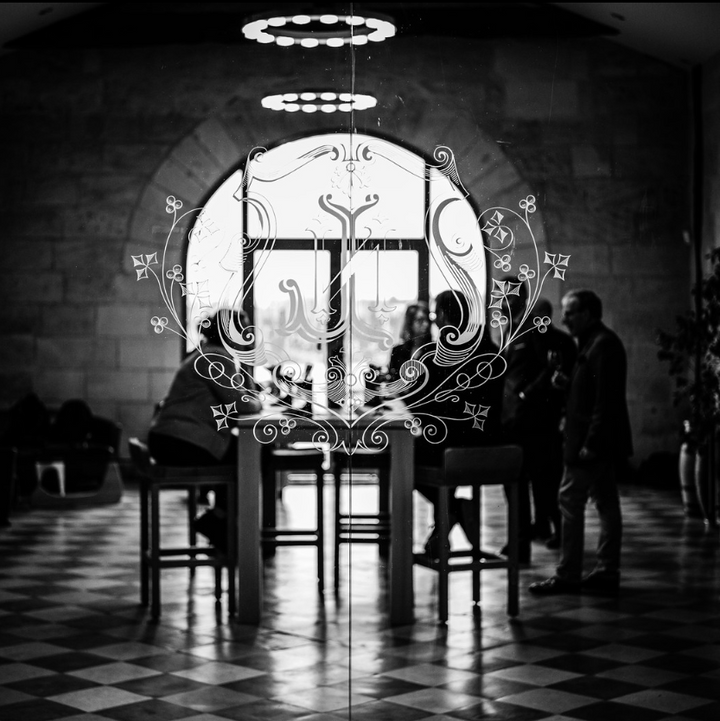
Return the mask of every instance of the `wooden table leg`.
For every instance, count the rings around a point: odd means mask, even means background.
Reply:
[[[413,558],[413,532],[414,438],[406,428],[396,430],[389,430],[388,435],[391,451],[390,484],[390,512],[392,525],[390,551],[390,622],[392,626],[413,624],[414,618]]]
[[[238,452],[239,456],[238,471],[237,515],[238,519],[238,596],[237,621],[242,624],[259,625],[262,617],[262,570],[261,547],[261,446],[253,435],[253,427],[239,429]]]

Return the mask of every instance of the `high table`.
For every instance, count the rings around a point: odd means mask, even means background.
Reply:
[[[322,423],[340,438],[353,439],[373,430],[386,436],[391,457],[390,470],[390,508],[392,528],[389,562],[389,619],[392,626],[413,623],[413,510],[412,497],[414,476],[413,437],[407,424],[409,416],[400,403],[385,411],[362,414],[350,423],[329,413],[321,418]],[[237,423],[239,464],[238,522],[238,562],[239,584],[237,621],[244,624],[257,625],[261,622],[263,600],[261,538],[261,456],[262,444],[258,439],[276,438],[284,443],[318,441],[318,422],[311,418],[293,417],[291,422],[281,414],[268,413],[242,418]],[[376,433],[368,433],[369,437],[377,441]]]

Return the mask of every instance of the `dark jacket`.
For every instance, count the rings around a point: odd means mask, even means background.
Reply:
[[[441,435],[447,430],[447,437],[439,438],[434,434],[420,435],[415,442],[416,462],[422,465],[440,465],[445,447],[482,446],[500,442],[502,398],[503,382],[497,347],[486,335],[473,357],[456,366],[441,366],[435,363],[431,354],[423,360],[428,370],[428,381],[422,392],[422,402],[410,402],[410,410],[417,415],[425,428],[433,425],[433,418]],[[466,384],[465,379],[479,370],[488,380],[475,379],[472,383]],[[483,364],[490,362],[492,367]],[[489,408],[486,413],[483,407]]]
[[[397,380],[400,376],[400,370],[403,364],[411,359],[414,349],[411,341],[406,341],[397,345],[392,348],[388,369],[388,374],[391,381]]]
[[[522,438],[528,435],[559,436],[561,418],[564,412],[565,393],[553,387],[550,380],[556,369],[569,376],[575,362],[577,351],[575,343],[570,335],[550,325],[543,334],[535,329],[521,335],[509,344],[504,354],[508,366],[504,375],[503,430],[509,438]],[[550,357],[551,353],[557,358],[554,362]]]
[[[585,447],[600,459],[624,459],[632,455],[632,437],[626,398],[627,361],[625,349],[619,337],[602,323],[597,323],[586,336],[579,338],[579,353],[571,375],[567,394],[564,455],[566,463],[577,463],[580,450]]]
[[[231,382],[237,371],[233,360],[222,346],[205,344],[201,353],[196,351],[185,359],[177,372],[166,397],[161,404],[151,424],[150,432],[184,441],[204,449],[218,459],[222,459],[230,446],[232,434],[232,422],[222,422],[222,417],[213,412],[213,407],[221,407],[222,412],[229,411],[230,416],[260,411],[261,405],[252,395],[232,386]]]

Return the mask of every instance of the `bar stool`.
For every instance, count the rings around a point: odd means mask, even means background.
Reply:
[[[42,485],[46,471],[51,470],[55,471],[58,487],[57,494],[61,497],[66,497],[65,470],[65,463],[61,460],[51,460],[49,461],[41,461],[35,463],[36,472],[39,484]]]
[[[340,547],[342,543],[378,543],[380,557],[388,557],[391,537],[390,504],[390,455],[387,450],[357,449],[351,456],[344,453],[335,453],[332,457],[332,470],[334,482],[334,587],[337,592],[339,588],[340,564]],[[349,498],[352,491],[352,473],[357,471],[372,471],[377,475],[378,503],[376,512],[354,512],[351,497],[347,513],[342,513],[341,506],[342,475],[350,476],[347,486]]]
[[[140,540],[141,606],[150,604],[152,618],[159,618],[161,610],[160,571],[165,568],[189,568],[192,575],[196,567],[207,566],[215,568],[215,597],[219,604],[222,596],[222,569],[227,569],[228,614],[234,615],[236,611],[237,516],[233,509],[237,508],[237,468],[233,466],[180,467],[162,466],[153,461],[146,445],[136,438],[129,438],[128,443],[131,458],[140,475]],[[195,528],[198,490],[221,487],[227,492],[227,514],[225,547],[199,545]],[[183,546],[163,547],[161,543],[161,524],[160,513],[161,491],[184,490],[188,493],[187,504],[188,544]]]
[[[494,569],[507,569],[507,614],[512,617],[519,613],[518,512],[519,495],[518,488],[522,465],[523,454],[520,446],[505,445],[467,448],[448,448],[444,450],[443,465],[439,467],[416,466],[416,483],[434,487],[438,490],[438,500],[435,512],[439,541],[438,558],[433,558],[424,553],[414,555],[414,563],[438,572],[439,580],[438,584],[439,598],[438,607],[439,623],[446,623],[448,618],[448,590],[450,573],[460,571],[472,571],[473,603],[478,606],[480,599],[480,571]],[[508,547],[508,557],[481,550],[481,516],[482,486],[503,485],[506,495]],[[477,538],[472,539],[472,549],[456,551],[450,549],[449,503],[451,495],[460,486],[472,488],[472,507],[478,523]]]
[[[310,546],[316,548],[317,558],[317,580],[319,593],[324,591],[324,476],[325,451],[314,447],[291,446],[284,447],[270,447],[263,449],[262,469],[262,504],[263,524],[261,536],[264,551],[272,553],[277,546]],[[277,525],[278,474],[303,471],[312,473],[315,479],[316,497],[316,525],[308,528],[282,528]]]

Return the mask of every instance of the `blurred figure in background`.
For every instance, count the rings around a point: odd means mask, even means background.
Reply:
[[[416,351],[424,345],[431,342],[432,338],[430,333],[431,321],[429,306],[421,300],[408,306],[406,310],[400,336],[401,343],[392,348],[388,369],[388,375],[390,382],[398,379],[402,364],[411,359]]]
[[[393,396],[386,389],[385,384],[400,380],[400,372],[402,365],[411,359],[416,352],[424,345],[429,344],[432,340],[430,329],[431,324],[429,307],[424,301],[418,301],[407,306],[404,316],[400,336],[400,342],[392,348],[387,370],[371,363],[369,367],[375,374],[374,378],[366,380],[367,396],[367,405],[376,406]],[[403,392],[407,392],[410,387],[406,387]]]
[[[626,351],[620,338],[602,323],[602,301],[593,291],[583,289],[568,292],[562,299],[563,322],[578,343],[578,358],[569,376],[558,370],[553,377],[553,384],[567,392],[564,438],[564,471],[559,494],[559,501],[562,519],[561,557],[554,576],[531,585],[529,590],[536,594],[574,593],[584,589],[615,593],[619,588],[622,533],[622,518],[617,484],[618,466],[632,454],[632,436],[626,397],[627,365]],[[584,527],[586,505],[589,498],[594,499],[600,522],[596,562],[594,571],[583,577]]]
[[[523,324],[527,301],[526,285],[522,284],[518,296],[508,296],[515,330],[520,330],[520,334],[503,351],[508,365],[504,376],[503,429],[506,440],[522,446],[524,454],[523,475],[521,484],[520,557],[523,562],[530,562],[530,541],[534,538],[545,541],[548,548],[560,548],[561,521],[558,500],[558,491],[563,469],[561,424],[564,411],[564,392],[554,387],[551,381],[553,374],[559,370],[568,375],[576,359],[576,346],[570,335],[554,327],[551,321],[553,310],[551,303],[545,299],[539,299]],[[530,490],[534,508],[534,524],[531,523]]]
[[[209,326],[200,328],[201,346],[184,360],[177,372],[165,398],[158,406],[148,434],[148,446],[151,456],[161,465],[187,466],[237,465],[237,437],[233,434],[231,424],[219,429],[211,406],[235,404],[236,413],[251,414],[261,410],[261,403],[246,392],[255,388],[240,389],[232,387],[230,380],[238,371],[235,359],[223,344],[220,323],[221,313],[234,313],[238,327],[247,327],[248,319],[244,311],[218,311],[210,320]],[[210,538],[216,546],[224,537],[224,521],[227,500],[216,494],[214,512],[198,519],[197,530]],[[218,518],[221,522],[213,525]]]
[[[422,466],[442,466],[445,448],[490,445],[499,442],[503,382],[496,362],[498,349],[485,332],[470,361],[462,364],[462,368],[440,365],[434,361],[434,349],[423,359],[428,373],[428,381],[422,392],[425,399],[422,403],[412,407],[412,411],[417,413],[424,426],[433,419],[460,419],[467,407],[490,406],[482,430],[474,427],[466,415],[463,421],[447,420],[447,435],[440,443],[432,443],[422,435],[415,441],[415,464]],[[435,320],[439,335],[457,328],[462,333],[469,319],[469,303],[461,292],[448,290],[438,294],[435,303]],[[450,528],[458,521],[471,544],[477,543],[479,522],[474,516],[471,502],[467,499],[453,498],[450,507]],[[482,371],[483,378],[475,377],[469,387],[460,387],[456,372],[473,373],[484,359],[488,364]],[[439,536],[434,528],[425,545],[425,552],[432,557],[438,556]],[[434,506],[437,501],[437,489],[419,484],[417,488]],[[436,392],[453,391],[437,397]]]
[[[149,452],[158,463],[170,465],[233,465],[237,463],[236,450],[238,446],[230,426],[219,429],[211,407],[234,403],[239,415],[260,411],[260,402],[248,396],[244,389],[233,388],[229,381],[238,371],[235,360],[223,344],[219,322],[220,311],[211,318],[208,327],[201,327],[201,348],[190,354],[182,363],[165,398],[160,404],[151,424],[148,439]],[[242,328],[248,324],[247,315],[242,311],[235,311]],[[217,368],[211,372],[211,364],[219,364]],[[222,374],[222,378],[214,379]]]

